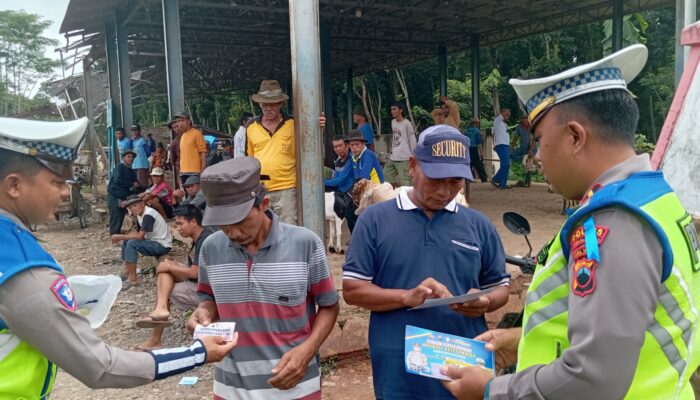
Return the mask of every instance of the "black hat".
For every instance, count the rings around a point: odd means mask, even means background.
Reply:
[[[129,206],[143,201],[144,200],[137,195],[131,195],[126,198],[127,199],[123,202],[123,206],[124,208],[129,207]]]
[[[139,124],[132,124],[130,130],[133,131],[141,131],[141,128]]]
[[[359,130],[354,129],[350,131],[348,136],[345,140],[345,142],[349,142],[355,140],[360,140],[364,142],[368,141],[367,140]]]

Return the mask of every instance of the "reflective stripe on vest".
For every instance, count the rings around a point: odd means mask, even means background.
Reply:
[[[43,399],[50,395],[57,371],[56,365],[47,360],[43,355],[34,348],[6,329],[0,331],[0,377],[9,377],[9,379],[0,379],[0,399],[10,398],[15,399]]]
[[[660,238],[664,252],[663,262],[671,262],[664,266],[664,279],[660,286],[654,318],[647,329],[634,377],[625,398],[695,398],[688,381],[691,375],[700,364],[700,337],[694,333],[698,322],[696,303],[700,302],[700,279],[695,273],[700,267],[693,259],[686,240],[681,233],[686,214],[677,197],[669,189],[654,197],[648,197],[635,208],[630,201],[618,204],[648,221]],[[518,371],[533,365],[551,363],[569,347],[567,331],[570,284],[568,273],[568,243],[562,243],[569,231],[562,230],[549,249],[550,257],[537,267],[528,291],[523,322],[522,336],[518,352]],[[585,214],[575,213],[571,216],[579,220],[597,209],[592,207],[585,210]],[[650,179],[662,179],[659,174],[651,177],[647,174],[642,177],[646,186]],[[567,221],[563,229],[574,225]],[[630,188],[622,188],[621,193]]]
[[[3,332],[5,333],[0,333],[0,363],[20,344],[21,340],[14,335],[8,332]]]

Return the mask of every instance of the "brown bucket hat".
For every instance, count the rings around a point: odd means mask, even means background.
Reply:
[[[205,169],[201,176],[201,186],[207,201],[207,206],[204,212],[202,226],[225,225],[237,224],[247,217],[254,204],[255,199],[262,187],[260,183],[260,177],[261,163],[254,157],[241,157],[217,163]]]
[[[252,100],[258,103],[277,103],[288,100],[289,98],[282,90],[277,80],[263,80],[261,84],[260,89],[258,93],[252,95]]]
[[[367,141],[362,133],[358,130],[356,129],[352,129],[349,133],[347,138],[345,138],[345,142],[347,142],[359,140],[365,142]]]

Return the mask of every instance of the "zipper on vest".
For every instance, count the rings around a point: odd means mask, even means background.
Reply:
[[[558,359],[561,355],[561,343],[562,342],[558,341],[556,343],[556,358]]]

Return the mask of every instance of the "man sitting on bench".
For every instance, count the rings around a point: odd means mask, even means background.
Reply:
[[[123,272],[126,278],[122,290],[128,290],[131,286],[138,285],[138,280],[136,266],[139,254],[158,258],[169,253],[172,246],[172,233],[162,216],[154,209],[145,205],[143,200],[137,195],[131,195],[123,202],[122,206],[127,208],[131,214],[136,216],[138,224],[138,231],[125,234],[115,234],[110,237],[113,243],[122,242],[122,253],[121,257],[124,262]]]
[[[199,270],[199,255],[203,242],[213,231],[206,227],[201,227],[203,215],[199,208],[192,204],[188,204],[174,209],[176,228],[181,236],[193,239],[193,244],[189,251],[186,264],[179,263],[169,258],[160,262],[157,267],[157,278],[156,282],[157,296],[155,308],[150,315],[136,322],[136,326],[142,328],[154,328],[150,338],[137,349],[145,351],[159,349],[163,346],[161,341],[164,328],[171,325],[169,300],[171,300],[175,309],[180,311],[193,310],[198,306],[199,300],[196,290]]]

